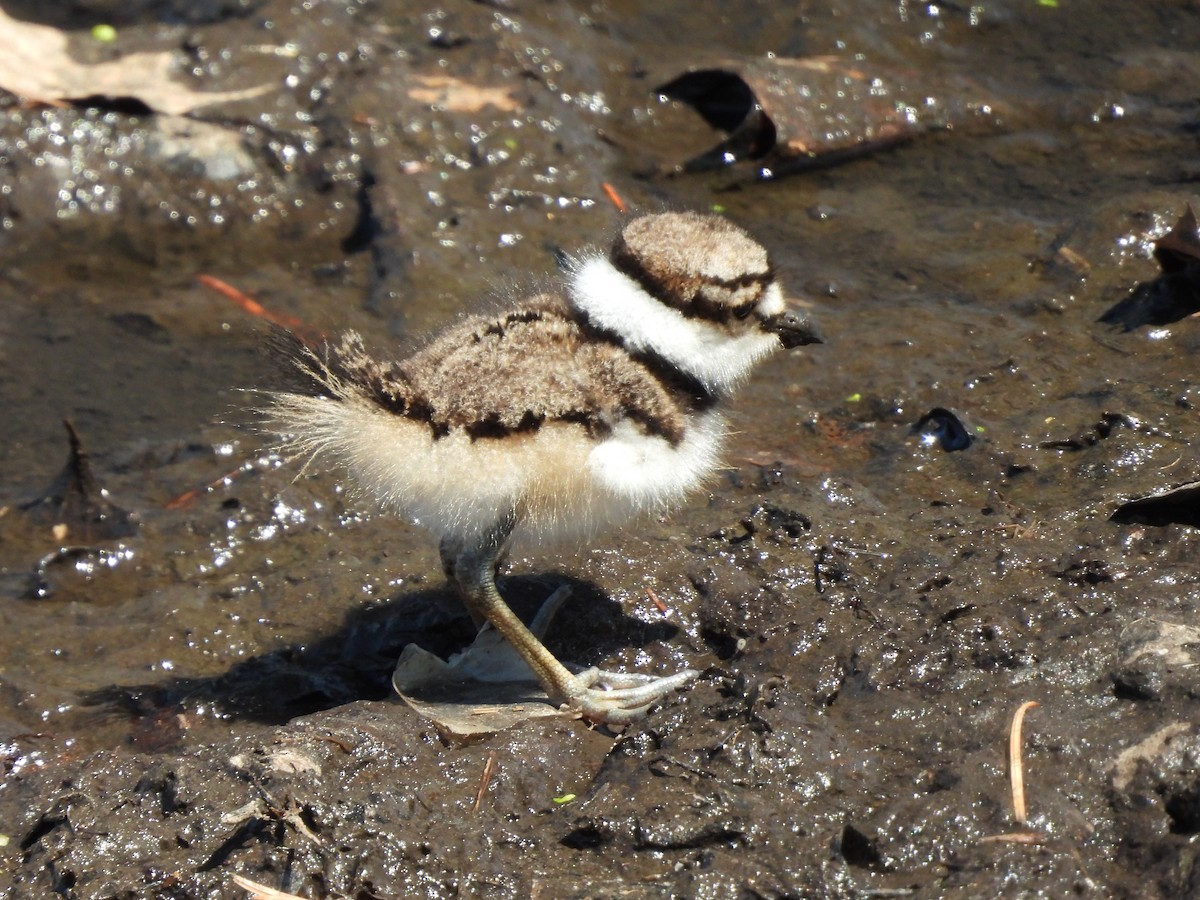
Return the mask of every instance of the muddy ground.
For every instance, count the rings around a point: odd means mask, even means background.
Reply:
[[[906,3],[486,3],[78,1],[45,13],[37,3],[4,3],[9,14],[71,29],[69,52],[87,63],[169,52],[186,90],[271,89],[177,117],[150,114],[135,98],[50,105],[7,97],[0,108],[0,463],[1,897],[242,898],[234,874],[304,897],[1200,897],[1200,566],[1195,362],[1200,338],[1187,244],[1165,286],[1151,249],[1196,198],[1200,7],[1192,1],[937,5]],[[276,378],[259,348],[265,324],[196,278],[215,276],[318,333],[355,327],[381,348],[452,318],[474,298],[554,275],[556,254],[607,240],[619,221],[603,182],[635,207],[720,209],[767,243],[790,294],[810,307],[828,343],[770,361],[742,393],[726,472],[684,509],[583,546],[516,559],[500,587],[526,610],[565,580],[575,593],[548,640],[565,660],[648,672],[699,667],[702,679],[623,734],[541,719],[466,745],[447,739],[390,693],[391,666],[410,641],[446,655],[470,641],[471,624],[443,588],[433,537],[376,513],[324,471],[295,476],[247,428],[252,389]],[[693,109],[654,90],[693,67],[763,59],[834,56],[908,119],[899,144],[877,149],[859,96],[826,95],[829,145],[843,121],[861,149],[775,179],[752,159],[707,172],[676,171],[722,138]],[[1014,817],[1006,753],[1011,717],[1027,700],[1023,750],[1028,821]],[[60,480],[69,445],[59,420],[72,420],[91,469]],[[1140,283],[1159,306],[1121,306]],[[92,37],[93,24],[115,25],[115,42]]]

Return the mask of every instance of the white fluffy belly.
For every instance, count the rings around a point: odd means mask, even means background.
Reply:
[[[513,510],[519,518],[513,539],[525,545],[581,538],[644,513],[674,506],[708,477],[716,466],[725,424],[716,412],[701,413],[692,420],[682,441],[674,446],[661,437],[647,435],[630,422],[621,422],[599,443],[575,423],[550,423],[534,431],[473,440],[461,430],[435,440],[428,425],[388,413],[370,404],[286,394],[284,417],[293,427],[292,449],[345,466],[361,489],[386,507],[441,535],[453,535],[469,542]]]

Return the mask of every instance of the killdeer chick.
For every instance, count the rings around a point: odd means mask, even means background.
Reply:
[[[726,428],[721,407],[754,364],[776,350],[820,341],[808,323],[788,310],[765,249],[740,228],[719,216],[683,212],[640,216],[625,225],[607,256],[590,252],[573,261],[562,289],[523,297],[506,311],[464,318],[436,334],[403,361],[383,362],[368,354],[360,337],[351,332],[320,352],[295,344],[293,359],[311,382],[312,393],[270,393],[265,413],[269,426],[293,452],[338,464],[383,505],[438,533],[443,566],[478,625],[488,622],[515,647],[553,701],[593,721],[624,724],[642,716],[651,705],[698,675],[690,670],[664,678],[589,670],[575,674],[557,660],[506,604],[494,583],[499,562],[515,542],[536,546],[565,538],[584,539],[607,526],[676,504],[714,472]]]

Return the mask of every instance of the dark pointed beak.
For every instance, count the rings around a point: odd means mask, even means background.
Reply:
[[[788,311],[763,320],[763,326],[766,331],[777,334],[783,347],[789,349],[800,346],[817,343],[823,343],[823,339],[813,324],[808,320],[793,312]]]

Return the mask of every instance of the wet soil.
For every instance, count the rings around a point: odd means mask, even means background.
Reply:
[[[181,80],[200,91],[275,84],[273,92],[174,119],[128,108],[0,104],[0,422],[0,611],[1,897],[242,897],[234,873],[304,897],[1200,897],[1200,516],[1197,511],[1197,319],[1099,321],[1160,271],[1150,251],[1196,198],[1200,8],[1194,3],[803,4],[581,3],[240,2],[79,3],[55,13],[83,56],[159,50],[177,54]],[[569,661],[652,672],[699,667],[702,679],[623,734],[541,719],[466,745],[453,743],[390,694],[390,669],[407,642],[446,654],[470,642],[471,624],[443,588],[433,537],[377,513],[330,474],[285,468],[247,427],[254,389],[278,377],[260,349],[265,324],[196,279],[213,275],[324,334],[353,326],[380,348],[448,320],[476,298],[553,275],[556,254],[607,241],[618,221],[603,181],[636,207],[720,209],[768,244],[789,293],[810,307],[827,343],[767,363],[742,393],[726,471],[685,509],[582,546],[515,558],[500,588],[525,610],[566,580],[575,593],[548,640]],[[695,66],[767,55],[837,57],[921,85],[930,108],[952,109],[896,147],[801,175],[764,181],[752,161],[702,174],[670,172],[723,138],[688,108],[651,90]],[[1028,820],[1014,816],[1006,754],[1012,716],[1028,700],[1022,752]],[[90,48],[87,28],[101,20],[119,28],[115,47]],[[89,461],[66,471],[70,419]],[[11,3],[11,13],[37,17],[40,5]]]

